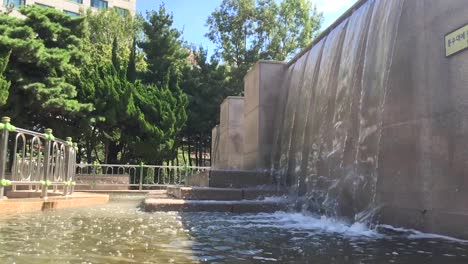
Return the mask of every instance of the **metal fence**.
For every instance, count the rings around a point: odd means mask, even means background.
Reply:
[[[10,123],[10,118],[4,116],[1,121],[0,128],[1,133],[0,140],[0,199],[4,198],[5,187],[11,186],[12,190],[17,190],[17,186],[28,186],[30,190],[41,191],[41,197],[47,199],[50,188],[56,193],[60,188],[64,196],[73,193],[74,178],[76,155],[76,147],[70,138],[63,140],[54,137],[51,129],[46,129],[44,134],[37,132],[14,127]]]
[[[180,166],[145,165],[144,164],[136,165],[124,164],[126,165],[116,164],[77,164],[76,175],[77,184],[85,184],[98,185],[98,184],[115,186],[130,187],[141,190],[145,187],[152,187],[172,185],[186,185],[188,180],[195,174],[206,173],[210,170],[210,167]]]
[[[108,190],[121,188],[142,190],[144,188],[172,185],[186,185],[189,179],[196,174],[207,173],[211,167],[173,166],[150,165],[85,164],[76,164],[77,145],[68,136],[65,141],[54,137],[51,129],[47,129],[42,133],[14,127],[10,123],[10,118],[2,117],[0,125],[0,199],[3,199],[7,186],[16,192],[20,185],[30,191],[41,192],[41,197],[47,199],[49,191],[68,195],[72,194],[76,185],[85,185],[88,189],[100,184],[107,186]]]

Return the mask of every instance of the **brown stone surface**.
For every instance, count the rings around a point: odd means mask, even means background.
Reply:
[[[174,197],[179,199],[194,200],[242,200],[243,196],[243,192],[242,189],[217,188],[211,188],[183,187],[179,187],[179,190],[176,190],[173,194]]]
[[[214,170],[210,170],[210,180],[209,185],[210,187],[227,188],[244,188],[268,185],[274,185],[274,181],[270,174],[265,172],[245,171],[234,171]]]
[[[276,110],[280,102],[280,94],[282,94],[282,85],[285,75],[287,67],[285,63],[273,61],[258,61],[247,74],[244,79],[244,92],[245,96],[244,100],[245,104],[244,109],[244,125],[243,130],[244,134],[243,159],[243,170],[261,171],[270,169],[271,156],[273,141],[274,120],[276,116]]]
[[[208,187],[209,183],[209,171],[203,171],[205,172],[201,172],[188,176],[186,183],[186,186],[193,186],[204,187]]]
[[[388,91],[383,109],[383,123],[377,186],[377,193],[381,203],[387,205],[382,213],[381,221],[388,224],[413,227],[428,232],[445,234],[459,237],[468,238],[468,151],[468,119],[466,113],[468,106],[468,50],[445,58],[444,35],[467,23],[468,4],[463,0],[452,0],[446,1],[428,0],[426,1],[405,1],[403,7],[398,29],[392,66],[389,72]]]
[[[75,187],[75,190],[81,191],[96,190],[108,190],[106,191],[115,190],[123,190],[121,191],[129,190],[129,186],[125,184],[83,184],[77,183]]]
[[[243,113],[244,103],[244,97],[230,96],[225,99],[221,105],[221,109],[219,131],[214,131],[211,133],[216,133],[213,149],[212,151],[215,157],[212,167],[216,168],[231,169],[241,169],[243,160],[242,156],[243,154],[243,122],[244,117]]]
[[[266,197],[279,196],[285,195],[287,193],[280,191],[272,190],[252,189],[248,188],[250,189],[243,189],[243,199],[246,200],[250,200],[261,199]]]
[[[283,203],[254,201],[256,202],[248,201],[199,201],[191,200],[169,199],[161,199],[147,198],[144,202],[144,207],[146,212],[163,211],[183,211],[190,212],[199,211],[222,212],[247,213],[254,212],[272,212],[285,210],[287,204]]]
[[[40,198],[42,193],[41,192],[40,190],[36,191],[23,190],[20,190],[16,191],[7,191],[6,195],[9,199],[13,199],[32,198]],[[48,194],[49,197],[61,196],[63,195],[62,192],[57,192],[49,191]]]
[[[284,192],[278,192],[272,189],[246,188],[216,188],[208,187],[210,188],[190,187],[170,187],[168,192],[168,196],[179,199],[192,200],[222,200],[226,201],[231,200],[254,200],[261,199],[267,197],[284,195]]]
[[[109,195],[99,194],[95,194],[75,192],[73,195],[66,197],[61,196],[57,197],[50,197],[45,201],[39,198],[11,199],[0,200],[0,214],[13,214],[26,212],[39,211],[49,209],[55,209],[73,207],[77,207],[88,206],[107,203],[109,199]]]

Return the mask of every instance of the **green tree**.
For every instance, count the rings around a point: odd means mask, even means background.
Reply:
[[[10,53],[10,52],[4,53],[6,52],[1,52],[6,54],[0,54],[0,106],[4,105],[5,104],[9,94],[10,81],[6,80],[3,74],[5,71],[8,64]]]
[[[227,80],[228,72],[226,66],[219,64],[219,61],[213,59],[208,62],[207,55],[207,51],[202,48],[192,50],[192,57],[193,64],[185,69],[181,86],[188,96],[189,100],[187,111],[188,115],[187,124],[182,133],[184,145],[191,154],[194,153],[196,165],[204,165],[202,153],[210,152],[211,140],[211,130],[219,121],[219,106],[224,98],[232,92],[228,89]],[[190,154],[188,164],[194,165]]]
[[[90,65],[84,68],[81,80],[81,96],[84,100],[93,104],[95,109],[89,116],[89,128],[84,130],[83,140],[87,148],[87,155],[89,162],[93,156],[91,152],[95,150],[94,159],[99,157],[99,147],[102,146],[103,156],[101,162],[112,163],[138,162],[143,161],[150,163],[159,163],[163,160],[169,159],[174,151],[174,143],[176,135],[181,129],[186,119],[185,112],[186,100],[183,94],[176,96],[177,86],[171,90],[166,86],[159,87],[152,85],[142,84],[139,80],[135,80],[128,77],[128,73],[134,71],[135,61],[122,63],[116,54],[120,44],[116,38],[112,45],[111,57],[95,61],[91,60]],[[127,69],[120,69],[123,63],[128,65]],[[135,56],[130,56],[130,60],[134,60]],[[136,54],[134,49],[130,54]],[[95,48],[92,52],[98,52]]]
[[[243,78],[251,66],[260,59],[284,60],[290,57],[308,44],[318,32],[322,20],[322,16],[309,0],[284,0],[278,4],[276,0],[223,0],[220,6],[210,15],[207,21],[209,32],[205,35],[218,46],[217,56],[230,66],[232,78],[232,84],[237,94],[241,94],[243,89]]]
[[[164,5],[161,5],[158,11],[151,11],[146,13],[146,19],[143,23],[143,27],[144,39],[138,45],[146,55],[147,65],[147,71],[142,73],[141,78],[144,83],[149,84],[154,84],[158,86],[163,86],[168,74],[172,74],[171,79],[179,79],[181,72],[188,62],[188,49],[184,48],[181,38],[181,32],[173,27],[173,17],[166,12]]]
[[[129,57],[133,47],[133,41],[141,36],[142,19],[138,16],[123,16],[114,9],[102,10],[98,12],[94,12],[89,9],[86,13],[86,21],[88,22],[89,32],[89,43],[93,44],[91,48],[98,50],[98,53],[94,55],[102,57],[101,59],[106,60],[111,55],[113,42],[117,40],[119,44],[116,54],[121,62],[125,63],[129,61]],[[146,63],[143,53],[138,52],[135,54],[136,66],[139,71],[144,71],[146,68]],[[119,65],[124,69],[126,65]]]
[[[84,115],[92,109],[91,104],[84,104],[78,101],[76,88],[72,83],[80,74],[79,68],[83,60],[82,45],[87,30],[83,18],[74,19],[57,10],[41,8],[34,6],[28,6],[20,9],[25,18],[19,19],[0,14],[0,51],[10,51],[8,67],[5,72],[5,76],[11,83],[8,100],[4,108],[5,113],[13,118],[16,125],[28,128],[36,128],[44,126],[51,127],[61,135],[70,130],[70,120],[79,116]]]
[[[132,47],[131,51],[128,65],[126,74],[127,78],[127,80],[133,83],[135,82],[137,78],[136,59],[136,39],[134,38],[133,40]]]

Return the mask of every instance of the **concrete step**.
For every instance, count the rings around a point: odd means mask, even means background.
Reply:
[[[270,189],[248,188],[222,188],[200,187],[168,187],[167,192],[168,196],[175,198],[187,200],[221,200],[225,201],[244,200],[254,200],[261,199],[266,197],[275,196],[280,196],[285,194],[283,192],[279,192],[275,190]]]
[[[269,212],[284,211],[287,209],[287,205],[286,201],[270,201],[252,200],[230,201],[215,201],[168,199],[147,198],[144,202],[144,210],[147,212],[152,212],[161,211],[165,212],[169,211],[190,212],[206,211],[209,212],[220,212],[243,213],[248,213]]]
[[[38,191],[32,190],[33,191],[27,190],[19,190],[15,191],[8,191],[6,192],[6,196],[11,199],[33,198],[40,198],[42,194],[42,193],[39,189]],[[47,197],[63,196],[63,192],[61,191],[54,192],[51,190],[49,190],[47,195],[49,196]]]
[[[93,184],[77,183],[74,188],[75,190],[80,191],[129,191],[138,190],[138,186],[129,186],[126,184]],[[162,190],[166,190],[167,186],[159,185],[156,185],[152,186],[143,186],[142,191]]]
[[[209,187],[224,188],[252,188],[260,186],[274,186],[275,184],[274,178],[267,172],[244,171],[234,170],[210,170],[209,181]]]

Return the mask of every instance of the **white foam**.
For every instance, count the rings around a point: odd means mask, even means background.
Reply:
[[[265,213],[261,213],[253,215],[244,215],[236,216],[228,220],[222,220],[222,222],[226,222],[234,225],[231,225],[222,227],[217,224],[215,224],[209,227],[213,229],[220,228],[270,228],[287,229],[305,231],[312,231],[312,233],[340,233],[347,236],[375,237],[380,235],[375,230],[369,229],[364,223],[356,223],[350,224],[340,220],[323,216],[319,217],[297,213],[277,212],[272,214]]]
[[[411,239],[440,239],[452,241],[462,243],[468,243],[468,240],[465,240],[452,237],[430,233],[424,233],[420,231],[413,229],[408,229],[399,227],[395,227],[390,225],[378,225],[378,227],[391,230],[398,232],[407,233],[407,237]]]

